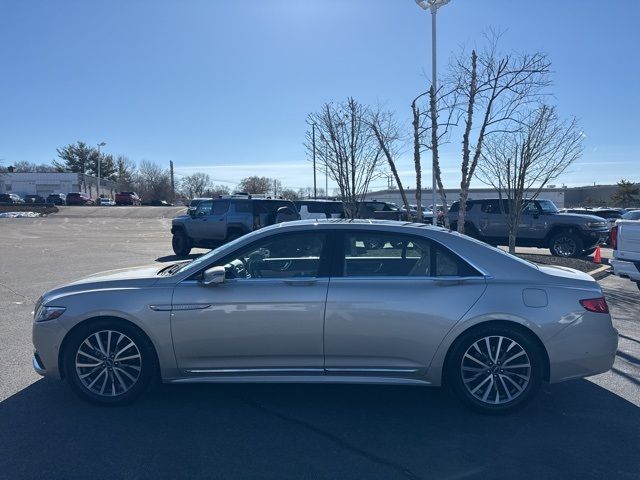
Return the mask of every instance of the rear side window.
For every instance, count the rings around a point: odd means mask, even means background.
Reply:
[[[326,208],[325,204],[320,203],[316,202],[311,202],[307,204],[308,212],[311,213],[326,213]]]
[[[499,200],[489,200],[481,203],[481,212],[489,214],[500,214],[509,212],[508,203],[507,201],[502,200],[502,209],[501,209]]]
[[[217,201],[213,202],[213,207],[211,213],[213,215],[221,215],[227,212],[229,207],[229,203],[231,203],[227,200],[223,200],[221,201]]]
[[[369,233],[364,231],[345,234],[344,243],[344,264],[343,275],[347,277],[387,277],[392,276],[423,277],[456,276],[464,277],[481,275],[466,262],[447,249],[425,238],[393,233]]]
[[[251,213],[251,206],[249,202],[247,201],[238,201],[234,202],[234,209],[236,213]]]

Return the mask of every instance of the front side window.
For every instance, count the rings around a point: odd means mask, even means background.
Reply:
[[[294,278],[317,277],[320,272],[321,257],[326,241],[326,234],[313,232],[314,233],[290,234],[282,234],[263,239],[221,260],[219,264],[225,267],[227,278],[261,279],[270,278]]]
[[[210,214],[212,209],[212,206],[213,202],[209,201],[204,201],[199,204],[196,210],[195,215],[197,217],[206,216]]]
[[[559,212],[559,211],[557,207],[552,201],[548,200],[538,200],[537,202],[539,206],[543,213],[548,214],[554,214]]]
[[[523,214],[528,215],[537,215],[539,212],[535,202],[527,202],[523,209]]]
[[[343,275],[347,277],[381,277],[388,276],[399,277],[479,276],[480,274],[463,260],[447,249],[425,238],[393,233],[369,233],[365,231],[345,234],[344,247],[345,253]]]

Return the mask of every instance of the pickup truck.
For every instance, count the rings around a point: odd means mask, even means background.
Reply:
[[[613,257],[610,262],[615,274],[623,278],[628,278],[636,283],[640,290],[640,220],[627,220],[623,219],[617,221],[611,232],[611,243],[614,250]]]

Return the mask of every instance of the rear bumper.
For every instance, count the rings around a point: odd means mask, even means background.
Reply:
[[[630,279],[639,283],[640,279],[640,262],[627,261],[616,259],[610,259],[609,263],[613,268],[614,274],[621,277]]]
[[[545,343],[549,357],[550,369],[550,383],[555,383],[575,378],[581,378],[603,373],[611,369],[614,362],[618,343],[618,332],[612,325],[610,315],[604,314],[587,312]]]

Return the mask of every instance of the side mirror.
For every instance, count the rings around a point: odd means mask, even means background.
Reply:
[[[215,285],[223,283],[225,279],[225,268],[222,266],[217,266],[209,269],[204,272],[202,280],[200,282],[202,285],[207,286]]]

